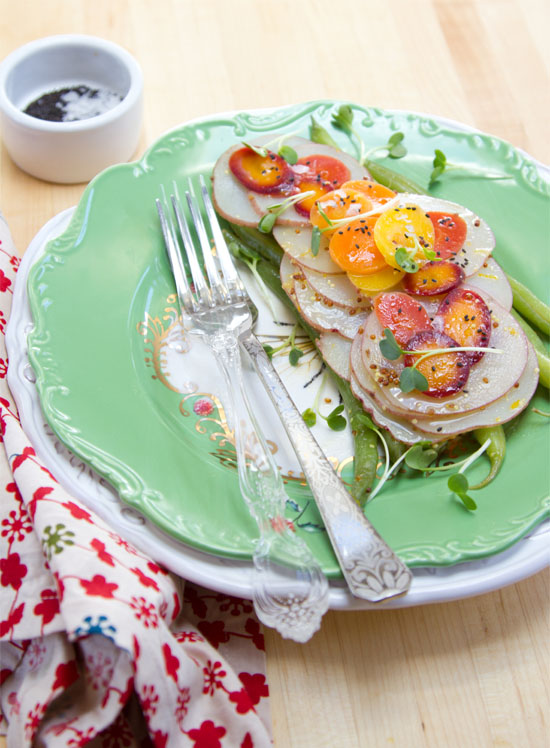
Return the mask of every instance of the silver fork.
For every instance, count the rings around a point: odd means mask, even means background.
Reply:
[[[377,602],[406,593],[413,579],[409,569],[387,544],[375,529],[346,489],[322,451],[292,400],[269,358],[252,330],[252,317],[248,314],[237,334],[241,346],[247,351],[258,374],[275,406],[299,460],[313,496],[323,519],[326,529],[349,589],[354,596],[373,602]],[[238,306],[250,301],[235,270],[232,259],[220,229],[204,180],[201,177],[201,195],[227,286],[238,288]],[[196,205],[190,195],[188,199],[193,206],[193,221],[199,224],[197,229],[206,258],[211,254],[208,236]],[[184,294],[183,306],[189,305],[189,296]],[[174,198],[176,214],[180,213],[177,198]],[[186,228],[182,223],[181,232],[185,238]]]
[[[328,582],[319,565],[305,542],[289,526],[284,517],[287,498],[280,473],[250,404],[244,386],[239,338],[253,323],[245,289],[235,269],[216,220],[212,221],[209,202],[207,210],[216,245],[216,259],[213,255],[208,235],[191,184],[185,194],[190,215],[201,246],[207,281],[203,274],[182,204],[175,185],[171,211],[165,198],[156,202],[166,247],[173,273],[182,313],[189,326],[189,332],[202,338],[212,350],[223,374],[228,392],[225,404],[228,422],[234,433],[240,490],[259,529],[259,538],[254,545],[253,600],[258,618],[265,624],[276,629],[283,637],[304,643],[319,629],[322,617],[328,608]],[[172,213],[175,218],[192,276],[194,289],[190,288],[183,263]],[[208,195],[203,181],[200,191]]]

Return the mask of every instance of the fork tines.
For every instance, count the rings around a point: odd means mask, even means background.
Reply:
[[[201,174],[199,178],[201,200],[206,219],[203,217],[192,181],[188,178],[188,186],[184,193],[190,218],[189,222],[179,193],[178,185],[173,181],[173,191],[170,197],[172,212],[170,209],[164,188],[162,187],[162,200],[157,199],[156,203],[166,247],[181,304],[188,313],[197,312],[202,308],[234,303],[247,300],[247,294],[234,266],[232,258],[222,233],[204,178]],[[182,259],[178,237],[178,232],[188,261],[194,289],[194,293],[188,281],[185,266]],[[197,241],[201,249],[203,262],[208,282],[206,282],[196,248]],[[191,225],[196,237],[194,241]]]

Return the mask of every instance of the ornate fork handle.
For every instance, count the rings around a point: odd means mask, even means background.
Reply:
[[[249,354],[256,370],[263,382],[280,416],[297,455],[324,522],[345,578],[353,595],[374,602],[405,593],[411,584],[412,575],[409,569],[384,541],[366,517],[336,474],[294,404],[269,358],[255,335],[250,330],[240,335],[240,342]]]
[[[258,616],[263,623],[278,630],[283,637],[305,642],[319,629],[322,617],[328,608],[328,582],[305,542],[290,529],[283,515],[287,498],[279,471],[255,418],[244,388],[242,373],[241,353],[237,335],[224,331],[208,335],[207,339],[223,373],[228,391],[226,410],[230,426],[234,427],[240,489],[250,512],[257,522],[260,534],[253,556],[254,565],[253,582],[254,604]]]

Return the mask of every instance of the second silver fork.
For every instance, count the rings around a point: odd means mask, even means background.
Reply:
[[[234,432],[240,490],[260,531],[254,550],[253,594],[256,613],[263,623],[279,631],[283,637],[305,642],[317,631],[328,606],[328,582],[305,542],[288,526],[284,514],[287,497],[279,471],[251,406],[244,387],[239,336],[252,325],[252,320],[247,295],[221,237],[215,237],[220,227],[210,222],[217,248],[216,259],[191,185],[185,194],[189,212],[199,241],[208,281],[204,277],[182,204],[175,188],[169,207],[166,199],[156,201],[165,242],[183,314],[190,324],[189,332],[202,338],[210,347],[224,376],[227,390],[226,410],[229,423]],[[178,230],[189,263],[194,289],[190,287],[179,249]],[[177,224],[177,231],[172,216],[172,210]]]

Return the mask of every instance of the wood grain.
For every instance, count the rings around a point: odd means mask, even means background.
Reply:
[[[0,0],[0,58],[34,37],[73,32],[95,34],[122,44],[139,59],[145,75],[145,117],[138,155],[163,132],[191,118],[219,111],[273,106],[323,98],[351,100],[366,105],[427,112],[455,119],[502,137],[547,163],[550,159],[550,44],[550,5],[544,0],[262,0],[70,0]],[[275,744],[278,748],[382,746],[452,748],[479,746],[542,748],[549,745],[549,573],[544,572],[513,586],[469,600],[394,611],[329,613],[314,640],[300,647],[268,631],[266,637]],[[21,254],[40,227],[55,214],[77,202],[85,185],[51,185],[19,172],[3,148],[0,152],[0,203]]]

